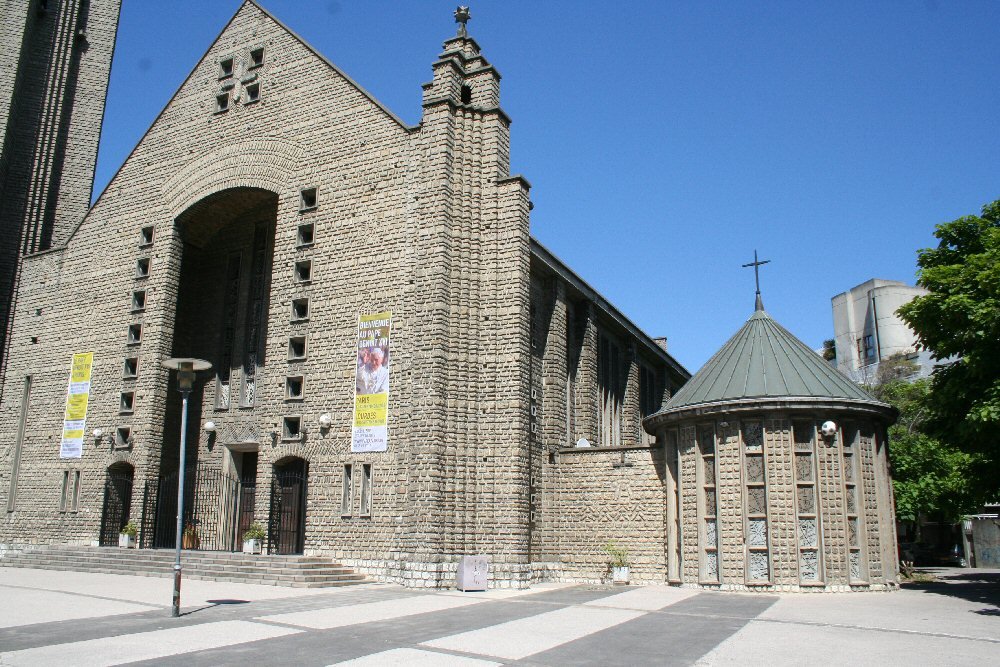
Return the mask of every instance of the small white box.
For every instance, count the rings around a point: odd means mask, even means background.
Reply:
[[[488,588],[488,559],[484,556],[463,556],[459,563],[457,573],[457,588],[462,591],[486,591]]]

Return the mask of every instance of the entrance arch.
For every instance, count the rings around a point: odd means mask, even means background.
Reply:
[[[99,543],[102,546],[118,546],[120,530],[128,523],[130,514],[134,476],[134,466],[124,462],[119,462],[108,467],[106,474]]]
[[[306,512],[308,462],[298,457],[288,457],[277,461],[274,465],[272,478],[269,519],[269,541],[271,553],[284,554],[300,554],[304,552]]]

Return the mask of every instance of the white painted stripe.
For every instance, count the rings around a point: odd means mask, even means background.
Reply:
[[[653,611],[661,609],[697,594],[698,590],[659,586],[649,586],[631,590],[611,596],[593,600],[583,603],[584,606],[605,607]]]
[[[578,606],[561,609],[484,628],[424,642],[420,645],[429,647],[514,660],[523,658],[617,625],[644,615],[643,611],[620,609],[601,609]]]
[[[382,601],[378,602],[264,616],[257,618],[260,620],[315,629],[327,629],[385,620],[461,607],[486,602],[480,598],[467,598],[439,595],[422,595],[418,596]]]
[[[366,667],[494,667],[499,667],[502,663],[409,648],[399,648],[369,655],[345,662],[336,663],[337,666]]]
[[[142,612],[158,609],[157,607],[87,596],[88,597],[35,589],[23,589],[0,586],[0,597],[3,601],[0,611],[0,629],[38,623],[47,623],[67,620],[109,616]]]
[[[44,664],[89,667],[107,666],[160,658],[186,653],[284,636],[302,632],[298,630],[242,621],[224,621],[139,633],[129,634],[0,653],[0,665],[37,665]]]

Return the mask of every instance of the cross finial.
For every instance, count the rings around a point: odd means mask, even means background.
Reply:
[[[468,37],[466,24],[470,20],[471,16],[469,7],[459,5],[454,12],[455,21],[459,24],[457,35],[459,37]]]
[[[759,282],[759,267],[762,265],[770,262],[770,260],[765,260],[759,261],[756,249],[755,249],[753,262],[742,265],[744,268],[747,267],[753,266],[755,273],[756,296],[755,305],[755,311],[763,311],[764,309],[761,296]]]

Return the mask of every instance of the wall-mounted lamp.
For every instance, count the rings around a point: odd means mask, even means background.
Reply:
[[[203,430],[210,435],[215,433],[217,429],[216,424],[212,421],[206,421],[203,426]]]
[[[725,420],[721,420],[723,421],[718,422],[719,427],[724,429],[729,427],[729,422]]]
[[[324,413],[318,417],[318,422],[321,429],[328,429],[332,424],[332,415],[329,413]]]
[[[96,443],[98,444],[101,442],[104,435],[104,430],[99,427],[93,429],[92,434]]]

